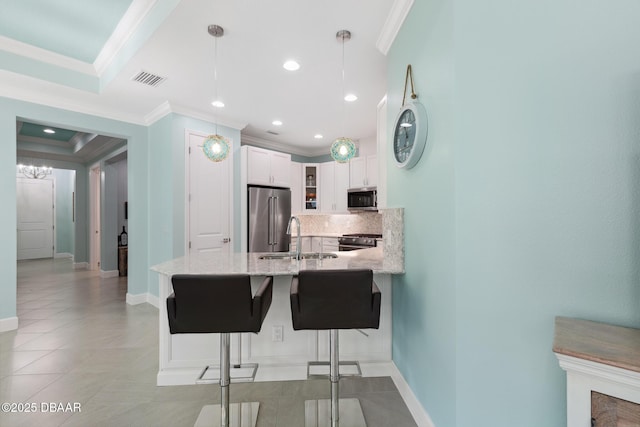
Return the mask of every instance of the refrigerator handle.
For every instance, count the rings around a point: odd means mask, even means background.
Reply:
[[[279,197],[275,196],[274,198],[273,196],[274,202],[274,206],[273,225],[274,223],[273,232],[273,241],[274,245],[276,245],[280,242],[278,242],[279,231],[277,226],[278,222],[277,220],[278,214],[278,203]]]
[[[273,244],[272,239],[272,237],[273,205],[272,201],[273,197],[269,197],[268,200],[268,216],[267,225],[268,229],[267,231],[268,245],[272,245]]]

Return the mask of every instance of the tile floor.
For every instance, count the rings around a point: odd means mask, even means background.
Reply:
[[[0,427],[35,426],[41,427],[54,426],[193,426],[202,406],[219,402],[219,389],[214,385],[159,387],[155,385],[158,362],[158,310],[149,304],[133,306],[125,304],[126,278],[101,279],[94,271],[73,271],[70,259],[18,261],[17,296],[19,330],[0,333],[0,403],[5,402],[36,404],[36,411],[29,413],[0,413]],[[326,380],[309,380],[231,384],[231,401],[260,401],[258,427],[304,427],[304,403],[306,399],[329,398],[329,386]],[[341,397],[359,397],[369,427],[416,427],[415,423],[391,379],[387,377],[341,380]],[[80,404],[80,412],[53,411],[49,403]]]

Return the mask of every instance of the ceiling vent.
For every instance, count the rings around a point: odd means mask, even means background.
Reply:
[[[149,86],[156,87],[160,85],[166,78],[145,71],[141,71],[132,77],[132,80]]]
[[[266,133],[268,133],[272,135],[278,136],[279,134],[279,133],[269,130],[267,130]]]

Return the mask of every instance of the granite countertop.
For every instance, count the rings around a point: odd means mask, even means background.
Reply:
[[[343,236],[343,234],[339,233],[333,233],[323,232],[321,233],[316,232],[312,233],[301,233],[301,237],[313,237],[334,238],[338,238]],[[292,241],[293,240],[297,239],[296,238],[295,232],[291,237]]]
[[[557,317],[555,321],[555,334],[553,348],[555,353],[571,356],[636,372],[640,372],[640,329],[629,328],[590,321],[563,317]]]
[[[338,252],[338,257],[333,259],[313,260],[308,259],[298,261],[289,259],[263,260],[259,259],[260,253],[233,253],[229,254],[215,253],[205,253],[184,257],[177,258],[151,267],[151,270],[165,275],[182,274],[226,274],[235,273],[255,275],[297,275],[299,270],[309,270],[353,269],[370,268],[374,273],[383,274],[404,274],[404,266],[401,256],[383,253],[383,247],[378,247],[354,251]]]

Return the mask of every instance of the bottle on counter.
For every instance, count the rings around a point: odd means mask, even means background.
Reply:
[[[125,229],[125,226],[123,226],[123,230],[118,237],[119,242],[119,246],[127,246],[128,242],[128,235]]]

